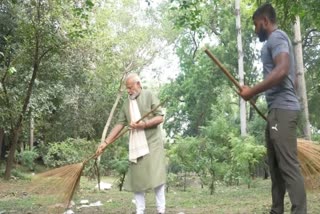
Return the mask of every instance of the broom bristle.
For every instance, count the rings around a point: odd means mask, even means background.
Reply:
[[[61,203],[64,208],[68,207],[74,193],[79,183],[82,172],[84,168],[84,163],[76,163],[78,164],[67,165],[59,168],[53,169],[37,175],[32,179],[32,187],[31,191],[36,192],[42,194],[51,195],[55,195],[56,200],[57,203]]]
[[[318,189],[320,186],[320,146],[318,143],[311,141],[299,138],[297,146],[298,146],[298,157],[300,162],[302,173],[304,176],[305,184],[307,189],[311,190]]]

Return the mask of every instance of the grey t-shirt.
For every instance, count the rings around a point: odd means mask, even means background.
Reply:
[[[276,30],[269,35],[267,42],[263,46],[261,53],[261,57],[263,65],[263,74],[265,79],[269,75],[275,66],[273,59],[280,53],[284,52],[289,54],[290,60],[290,64],[289,73],[282,82],[278,85],[272,87],[265,92],[267,102],[269,110],[276,108],[290,110],[300,110],[300,106],[299,102],[295,93],[294,85],[295,75],[295,61],[292,48],[292,45],[286,33],[280,30]]]

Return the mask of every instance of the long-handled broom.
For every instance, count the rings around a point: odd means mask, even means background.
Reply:
[[[299,138],[298,137],[297,142],[298,156],[301,167],[302,172],[305,178],[305,184],[308,189],[314,189],[320,187],[320,146],[318,143],[303,139]],[[240,85],[231,74],[213,54],[207,49],[204,49],[205,53],[210,57],[223,72],[228,78],[237,88],[238,90],[242,90]],[[254,103],[250,100],[249,102],[262,118],[267,121],[267,119],[263,113],[258,109]]]
[[[71,201],[76,189],[79,184],[81,175],[83,171],[85,166],[90,160],[95,159],[101,155],[95,153],[88,158],[83,161],[84,162],[64,166],[36,175],[32,183],[32,191],[35,192],[54,194],[58,202],[60,202],[63,208],[69,207]],[[136,123],[140,122],[155,111],[162,105],[163,105],[165,101],[163,101],[152,109],[152,110],[141,117]],[[114,138],[111,140],[110,144],[114,142],[126,133],[130,129],[127,127]]]

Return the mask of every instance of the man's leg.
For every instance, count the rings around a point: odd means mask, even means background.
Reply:
[[[155,188],[156,201],[157,207],[157,212],[159,213],[163,213],[161,214],[165,213],[165,202],[166,204],[165,197],[165,185],[163,184]]]
[[[306,196],[303,177],[301,173],[297,155],[297,140],[296,131],[298,112],[277,109],[273,112],[275,112],[275,119],[273,124],[270,124],[270,137],[274,143],[273,144],[275,151],[276,157],[281,174],[281,176],[285,182],[286,188],[288,192],[291,203],[292,204],[291,211],[292,214],[306,214]]]
[[[282,177],[278,163],[274,146],[274,141],[270,136],[272,131],[277,131],[274,129],[276,128],[272,129],[272,124],[276,123],[275,113],[272,109],[268,116],[268,122],[266,130],[266,142],[268,161],[270,173],[272,184],[271,193],[272,191],[272,205],[271,209],[270,214],[282,214],[284,211],[284,199],[285,191],[286,191],[284,179]]]
[[[145,193],[143,192],[137,192],[135,193],[134,194],[134,195],[136,203],[136,214],[144,214],[145,206]]]

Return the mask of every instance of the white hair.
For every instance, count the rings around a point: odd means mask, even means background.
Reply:
[[[138,74],[136,73],[130,73],[126,76],[125,81],[126,82],[130,79],[131,81],[131,79],[136,82],[140,82],[140,86],[141,84],[141,80]]]

